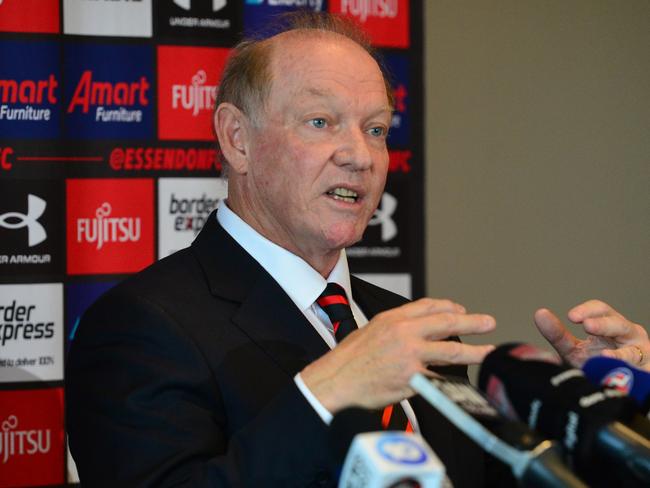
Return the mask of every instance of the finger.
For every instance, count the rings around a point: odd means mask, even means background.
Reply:
[[[472,364],[478,364],[482,362],[487,354],[494,350],[494,345],[471,345],[453,341],[444,341],[440,342],[432,342],[425,345],[423,354],[421,360],[427,364],[432,365],[440,365],[461,364],[465,365]]]
[[[461,314],[466,313],[465,307],[450,300],[444,299],[424,298],[408,303],[388,312],[390,313],[394,311],[399,313],[406,318],[413,318],[420,317],[436,313],[459,313]]]
[[[496,326],[496,321],[492,316],[483,314],[438,313],[410,320],[405,325],[412,328],[416,331],[419,336],[431,340],[438,340],[453,336],[472,334],[483,334],[492,331]]]
[[[614,358],[622,360],[634,366],[640,367],[645,363],[648,358],[648,352],[644,352],[639,346],[630,346],[614,349],[606,349],[601,352],[603,356]]]
[[[620,315],[618,312],[605,302],[598,300],[589,300],[573,308],[568,312],[568,316],[571,321],[575,323],[580,323],[590,317],[596,317],[608,315]]]
[[[534,316],[534,321],[536,326],[542,335],[561,356],[565,356],[574,349],[578,339],[572,335],[556,315],[547,309],[539,309]]]
[[[606,337],[615,338],[620,342],[633,339],[635,335],[635,330],[632,323],[618,315],[606,315],[599,317],[587,317],[582,323],[586,332],[593,335]]]

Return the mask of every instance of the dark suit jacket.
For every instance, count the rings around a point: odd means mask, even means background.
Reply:
[[[83,487],[174,486],[333,486],[327,428],[293,383],[293,376],[328,350],[326,344],[276,282],[218,224],[213,214],[191,247],[158,262],[121,283],[98,300],[84,315],[69,355],[66,377],[67,423],[71,446]],[[418,397],[411,400],[424,436],[445,464],[456,487],[482,485],[483,459],[476,447]],[[406,299],[353,277],[353,297],[369,318],[381,311],[403,304]]]

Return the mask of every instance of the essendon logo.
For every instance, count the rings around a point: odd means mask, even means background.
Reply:
[[[0,391],[0,487],[15,487],[60,484],[64,482],[64,440],[63,417],[63,388],[35,390],[11,391]]]
[[[0,31],[9,32],[42,33],[59,33],[59,0],[0,0]]]
[[[22,61],[0,63],[0,132],[3,136],[23,138],[59,137],[59,115],[58,102],[60,97],[58,56],[59,50],[55,43],[43,42],[4,41],[2,46],[4,58]],[[2,11],[0,6],[0,19],[2,16]]]
[[[95,46],[71,44],[66,46],[65,56],[66,96],[65,110],[66,116],[66,131],[70,137],[128,138],[150,137],[153,126],[152,101],[152,50],[146,46],[113,46],[101,45]]]
[[[410,136],[409,93],[410,89],[409,76],[410,71],[408,58],[404,55],[391,53],[386,55],[385,58],[389,72],[391,76],[391,82],[394,101],[394,111],[392,116],[390,132],[389,131],[388,143],[391,148],[408,146],[410,142]]]
[[[191,140],[213,140],[212,121],[212,114],[218,88],[218,82],[230,50],[222,48],[208,48],[159,46],[158,54],[159,139]]]
[[[399,47],[404,48],[409,47],[409,0],[330,0],[329,7],[330,12],[350,17],[360,24],[369,35],[374,45],[386,47]]]
[[[79,274],[107,273],[112,274],[133,272],[138,271],[153,261],[153,181],[148,179],[113,179],[97,180],[67,180],[67,218],[68,274]]]

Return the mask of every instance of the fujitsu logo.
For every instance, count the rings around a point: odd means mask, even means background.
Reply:
[[[398,0],[341,0],[341,13],[358,17],[361,22],[365,22],[368,17],[389,18],[395,18],[398,14],[399,7]]]
[[[227,5],[227,0],[212,0],[212,8],[213,12],[219,11]],[[191,0],[173,0],[176,5],[185,10],[191,10]]]
[[[104,202],[95,212],[96,218],[81,218],[77,219],[77,243],[96,243],[96,249],[99,250],[103,247],[105,243],[113,243],[136,242],[140,240],[141,234],[141,219],[138,217],[109,217],[112,211],[112,207],[108,202]]]
[[[18,212],[10,212],[0,215],[0,226],[9,229],[19,229],[25,227],[28,229],[28,246],[32,247],[42,242],[47,238],[47,234],[44,228],[38,221],[44,212],[47,204],[44,200],[32,194],[28,194],[27,202],[28,206],[27,214],[23,214]]]
[[[49,452],[51,447],[51,429],[29,430],[15,430],[18,426],[18,418],[14,415],[10,415],[7,419],[2,422],[2,431],[0,434],[0,457],[5,465],[10,457],[39,454],[45,454]]]
[[[396,236],[398,232],[397,226],[392,217],[397,207],[398,203],[396,198],[388,193],[384,193],[381,200],[381,205],[375,212],[368,225],[381,225],[381,240],[385,242],[390,240]]]
[[[206,85],[207,75],[205,71],[201,69],[192,77],[191,85],[182,85],[178,84],[172,85],[172,107],[176,109],[180,106],[187,110],[192,110],[192,115],[195,116],[203,109],[213,110],[218,87],[217,85]]]
[[[96,81],[92,79],[92,70],[85,70],[81,76],[78,82],[66,112],[71,113],[79,106],[84,114],[88,112],[91,105],[110,105],[133,106],[137,105],[146,106],[149,104],[147,93],[150,88],[150,84],[145,76],[141,76],[139,81],[131,82],[119,82],[113,83],[106,81]]]

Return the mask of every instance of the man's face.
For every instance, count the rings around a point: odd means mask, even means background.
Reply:
[[[239,201],[245,201],[244,218],[269,239],[297,254],[313,264],[311,257],[330,254],[359,241],[377,205],[384,188],[388,165],[386,138],[391,116],[384,80],[376,62],[359,46],[340,36],[332,34],[310,37],[293,33],[277,40],[272,56],[271,67],[273,78],[267,105],[261,112],[258,123],[252,130],[248,168]]]

